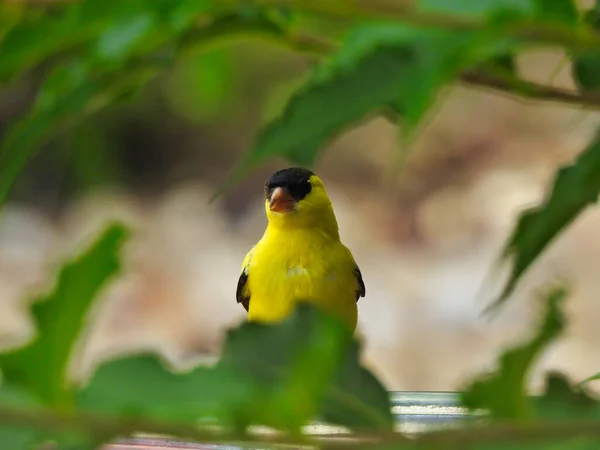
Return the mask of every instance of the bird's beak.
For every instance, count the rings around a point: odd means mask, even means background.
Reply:
[[[269,202],[269,209],[274,212],[284,213],[289,212],[294,210],[297,202],[291,196],[287,189],[280,187],[278,187],[273,190]]]

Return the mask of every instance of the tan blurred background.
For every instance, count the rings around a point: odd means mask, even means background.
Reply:
[[[591,209],[551,246],[504,310],[491,321],[479,316],[501,279],[492,278],[494,264],[520,210],[541,200],[558,166],[571,160],[591,138],[598,120],[597,114],[548,104],[534,104],[457,86],[447,90],[417,139],[408,149],[398,145],[397,129],[381,117],[368,121],[334,141],[315,167],[330,192],[340,224],[342,238],[357,258],[367,287],[367,297],[359,301],[360,327],[367,362],[392,390],[459,390],[468,377],[492,364],[495,351],[523,337],[539,309],[533,292],[558,276],[568,278],[575,288],[568,304],[570,321],[566,335],[546,356],[539,367],[563,369],[578,380],[600,370],[600,356],[594,351],[600,341],[600,277],[595,271],[600,262],[600,210]],[[20,179],[10,203],[0,218],[0,337],[7,342],[24,338],[30,322],[24,306],[35,294],[50,287],[58,264],[78,250],[110,219],[122,219],[137,231],[127,246],[123,276],[107,287],[98,306],[98,319],[75,367],[84,371],[109,352],[142,347],[158,348],[177,362],[198,355],[218,355],[224,331],[244,319],[244,310],[235,302],[235,288],[243,256],[260,237],[266,224],[261,187],[268,173],[286,164],[281,160],[257,170],[215,203],[208,202],[217,184],[250,145],[260,125],[280,112],[291,91],[303,80],[313,61],[266,44],[245,43],[228,50],[219,50],[178,67],[146,88],[135,102],[110,109],[50,143]],[[23,79],[0,91],[0,127],[5,127],[30,101],[35,80]],[[550,52],[523,55],[519,70],[529,79],[547,83],[563,55]],[[551,80],[557,86],[572,87],[568,65]],[[401,171],[402,153],[410,153]]]

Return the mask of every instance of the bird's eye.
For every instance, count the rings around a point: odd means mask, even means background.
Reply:
[[[307,180],[292,184],[288,188],[290,193],[293,198],[297,201],[299,201],[306,197],[311,191],[312,187],[311,183]]]

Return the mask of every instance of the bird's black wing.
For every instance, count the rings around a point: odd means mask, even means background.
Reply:
[[[244,291],[247,284],[248,278],[248,272],[247,268],[244,268],[239,278],[236,291],[236,297],[237,303],[241,303],[247,312],[249,311],[250,295]]]
[[[358,302],[359,298],[361,297],[365,297],[366,291],[365,285],[362,276],[360,269],[356,266],[355,265],[354,273],[357,279],[359,286],[358,290],[356,292],[356,301]]]

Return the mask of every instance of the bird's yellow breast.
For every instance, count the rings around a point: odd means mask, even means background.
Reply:
[[[266,233],[253,250],[248,266],[248,286],[251,296],[248,317],[250,321],[272,322],[281,320],[291,313],[297,300],[308,301],[338,317],[354,330],[357,322],[356,292],[359,287],[353,272],[354,261],[348,249],[337,239],[312,229],[290,229],[286,230],[268,229]]]

